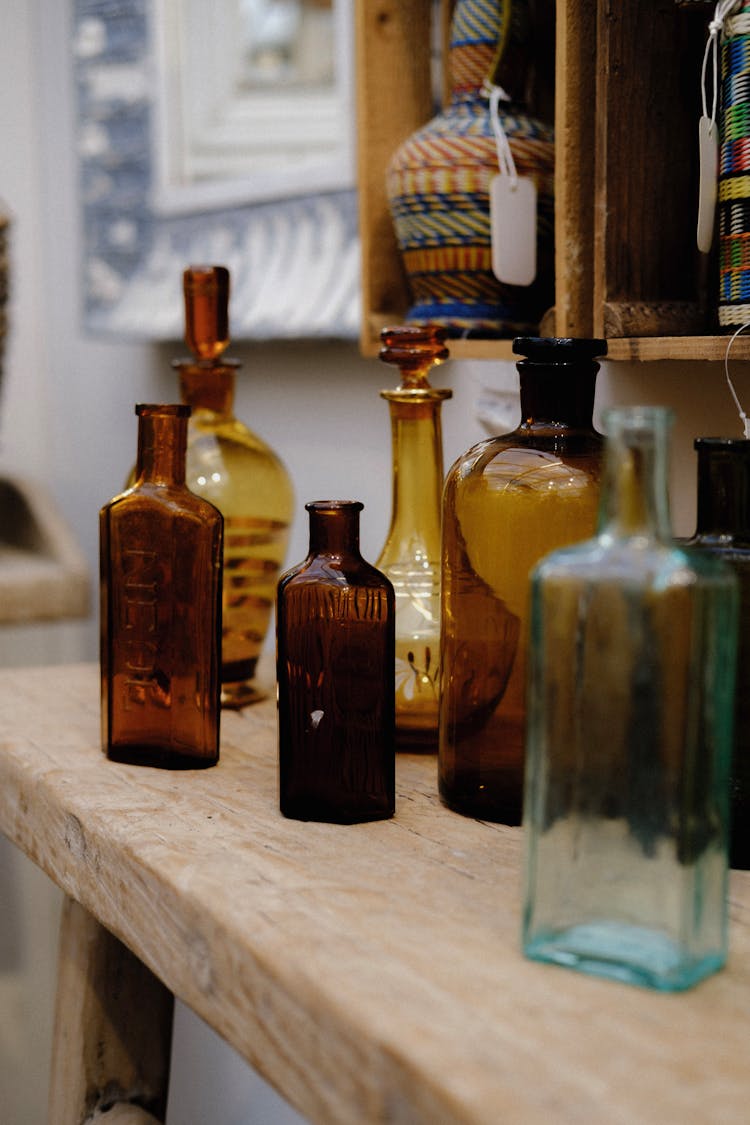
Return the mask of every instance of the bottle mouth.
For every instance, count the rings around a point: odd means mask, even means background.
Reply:
[[[306,511],[311,512],[340,511],[363,511],[364,505],[362,502],[354,500],[319,500],[307,502],[305,506]]]
[[[699,437],[694,440],[693,446],[695,450],[708,449],[725,449],[729,450],[734,449],[746,450],[750,449],[750,439],[744,438],[718,437]]]
[[[518,336],[514,338],[512,346],[513,353],[521,356],[532,362],[551,363],[562,363],[591,362],[607,355],[607,343],[606,339],[541,337]]]
[[[136,404],[135,413],[140,417],[161,416],[190,418],[191,410],[190,404],[143,404]]]

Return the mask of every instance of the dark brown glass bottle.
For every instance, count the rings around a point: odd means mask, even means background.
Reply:
[[[750,439],[698,438],[694,443],[698,459],[696,532],[687,544],[711,552],[729,564],[737,576],[740,596],[739,608],[740,620],[734,718],[734,738],[730,782],[731,819],[730,824],[730,865],[737,868],[750,869]]]
[[[556,548],[590,537],[595,531],[599,497],[603,440],[591,425],[598,363],[594,359],[607,351],[603,340],[516,338],[513,349],[524,358],[518,362],[522,420],[516,431],[478,443],[456,462],[447,474],[443,497],[441,619],[441,702],[439,740],[439,791],[444,802],[457,811],[480,818],[512,824],[521,823],[524,764],[526,665],[530,571],[543,555]]]
[[[391,817],[395,806],[395,705],[394,700],[395,596],[390,580],[363,559],[359,551],[359,514],[364,505],[355,501],[320,501],[306,504],[310,520],[310,547],[307,559],[280,578],[277,601],[277,659],[279,726],[280,809],[285,816],[298,819],[350,823]]]
[[[188,405],[138,405],[138,455],[135,485],[102,507],[100,515],[101,666],[102,745],[109,759],[137,764],[173,768],[204,767],[217,763],[219,751],[222,536],[222,515],[213,505],[191,493],[184,484]]]

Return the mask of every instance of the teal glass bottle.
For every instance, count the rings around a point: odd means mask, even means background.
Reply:
[[[531,958],[662,990],[683,990],[723,965],[727,947],[728,774],[731,748],[738,607],[737,581],[730,569],[707,553],[678,547],[670,533],[667,491],[669,412],[658,407],[611,410],[604,420],[608,438],[598,535],[585,543],[551,553],[532,573],[527,749],[524,808],[525,852],[524,952]]]

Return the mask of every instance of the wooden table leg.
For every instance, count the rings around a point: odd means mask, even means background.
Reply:
[[[116,938],[77,902],[66,898],[62,914],[50,1089],[49,1125],[77,1125],[96,1120],[100,1112],[107,1111],[106,1121],[114,1125],[153,1125],[165,1121],[170,1057],[174,998],[171,992]]]

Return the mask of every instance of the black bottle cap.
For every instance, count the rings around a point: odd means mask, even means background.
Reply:
[[[516,337],[513,341],[512,349],[514,353],[522,356],[533,362],[554,363],[570,363],[592,361],[607,354],[607,343],[605,339],[571,338]]]

